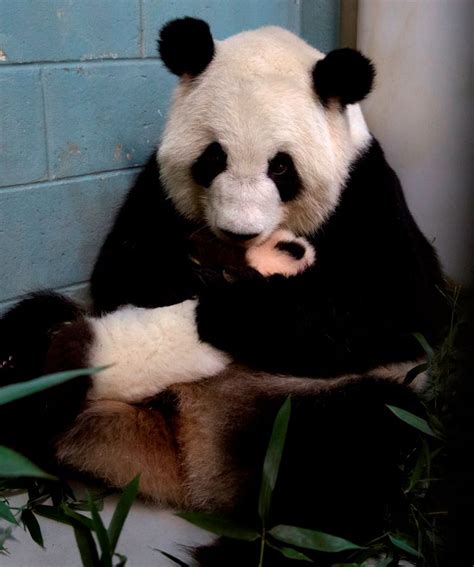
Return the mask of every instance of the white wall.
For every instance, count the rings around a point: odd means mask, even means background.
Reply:
[[[359,0],[358,29],[358,48],[374,60],[378,71],[375,91],[364,104],[364,110],[371,130],[381,142],[389,161],[400,176],[410,207],[423,231],[435,244],[447,273],[458,280],[466,282],[474,280],[471,261],[474,244],[474,187],[472,183],[473,136],[472,89],[472,55],[474,48],[472,39],[474,0]]]

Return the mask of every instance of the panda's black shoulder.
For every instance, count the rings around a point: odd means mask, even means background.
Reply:
[[[336,263],[349,269],[358,268],[366,275],[392,277],[398,274],[414,274],[426,281],[441,284],[443,277],[437,255],[432,245],[421,231],[409,210],[399,178],[388,162],[380,145],[373,137],[369,145],[354,162],[342,193],[339,204],[322,229],[315,237],[318,254],[318,261],[332,266]]]
[[[187,249],[187,242],[190,236],[201,226],[179,213],[166,191],[161,180],[160,168],[155,151],[149,158],[128,193],[118,213],[108,238],[117,243],[117,238],[130,249],[130,254],[138,260],[146,262],[157,256],[157,252],[168,259],[181,257]]]
[[[176,216],[174,210],[166,196],[160,180],[160,170],[156,157],[156,153],[152,153],[147,161],[144,167],[138,174],[125,199],[117,216],[114,227],[115,231],[120,229],[121,224],[126,223],[128,232],[130,229],[130,222],[136,223],[136,228],[142,228],[147,226],[147,223],[152,222],[157,219],[157,215],[160,214],[160,220],[167,219],[170,223]]]
[[[342,196],[342,205],[354,207],[356,201],[362,206],[376,219],[382,216],[388,212],[393,213],[402,221],[414,221],[409,211],[399,177],[390,165],[378,140],[372,137],[368,147],[362,151],[351,167],[350,174],[344,188]]]
[[[112,227],[102,246],[91,276],[91,293],[95,311],[100,312],[112,311],[121,305],[128,303],[144,307],[155,307],[169,304],[189,297],[189,270],[186,263],[187,253],[187,238],[194,228],[193,224],[179,214],[166,194],[160,179],[160,172],[155,153],[152,154],[135,180],[114,220]]]
[[[351,167],[337,207],[324,228],[324,232],[336,232],[342,235],[352,228],[357,227],[357,231],[350,235],[352,239],[358,235],[364,235],[367,231],[396,228],[392,225],[387,227],[386,222],[390,219],[391,223],[397,222],[400,228],[406,228],[406,223],[415,223],[408,209],[399,178],[388,162],[378,141],[373,138],[369,144],[354,161]]]

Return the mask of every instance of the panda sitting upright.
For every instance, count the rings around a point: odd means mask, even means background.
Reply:
[[[301,525],[364,542],[382,527],[388,505],[394,518],[399,455],[410,433],[387,411],[386,404],[417,409],[415,394],[397,381],[424,353],[412,333],[421,332],[433,345],[439,340],[445,319],[444,280],[436,255],[408,211],[399,181],[367,127],[358,104],[370,91],[375,73],[371,63],[357,51],[342,48],[325,56],[288,31],[272,27],[242,33],[215,43],[205,21],[186,18],[170,22],[161,31],[159,46],[162,62],[180,78],[160,147],[139,176],[103,246],[91,280],[95,316],[85,316],[65,299],[47,295],[24,301],[6,315],[0,326],[4,381],[23,380],[43,372],[83,366],[113,365],[85,382],[74,381],[13,406],[40,416],[38,431],[19,433],[19,445],[44,447],[39,438],[45,436],[54,458],[62,464],[121,487],[140,471],[142,493],[170,506],[223,512],[248,519],[254,513],[263,456],[276,410],[290,393],[293,399],[289,434],[272,511],[275,523]],[[255,549],[243,550],[228,542],[231,554],[219,547],[201,552],[201,564],[250,566]],[[262,268],[257,259],[266,246],[275,259],[280,252],[302,262],[298,269]],[[231,250],[255,267],[235,277],[227,252]],[[207,266],[205,250],[217,251]]]

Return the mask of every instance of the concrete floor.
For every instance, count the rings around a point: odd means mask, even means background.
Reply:
[[[175,516],[171,512],[160,510],[151,505],[136,502],[129,514],[117,546],[117,551],[128,558],[127,567],[171,567],[177,565],[152,548],[157,548],[167,552],[192,565],[186,546],[194,546],[201,543],[208,543],[214,540],[213,536]],[[17,527],[13,534],[15,539],[7,542],[9,556],[0,555],[0,567],[80,567],[81,563],[72,528],[43,518],[39,518],[44,538],[45,549],[40,548],[21,527]],[[117,503],[116,497],[107,497],[101,516],[107,526]]]

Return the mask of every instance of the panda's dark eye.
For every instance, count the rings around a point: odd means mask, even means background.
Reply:
[[[221,145],[217,142],[213,142],[208,146],[193,164],[191,168],[192,176],[196,183],[204,187],[208,188],[216,176],[223,172],[227,166],[227,156]]]
[[[283,161],[276,161],[275,159],[270,162],[269,167],[269,174],[278,176],[283,175],[288,171],[288,167],[286,163]]]
[[[290,174],[295,171],[294,163],[291,157],[288,153],[284,152],[279,152],[269,161],[268,168],[268,174],[270,177],[275,176],[285,176],[286,174]]]
[[[269,161],[267,174],[269,177],[275,184],[279,192],[282,201],[288,201],[296,197],[301,186],[301,181],[291,156],[285,152],[279,152]]]

